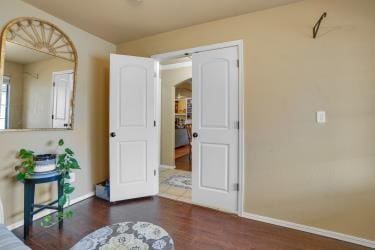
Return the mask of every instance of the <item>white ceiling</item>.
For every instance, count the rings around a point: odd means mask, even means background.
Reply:
[[[109,41],[117,44],[123,42],[132,40],[159,33],[193,25],[265,9],[300,1],[302,0],[22,0],[57,17],[71,24]]]

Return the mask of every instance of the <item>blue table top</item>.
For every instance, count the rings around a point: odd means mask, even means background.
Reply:
[[[30,176],[31,177],[29,177],[25,179],[31,180],[42,179],[54,177],[60,176],[62,174],[59,171],[55,170],[53,171],[51,171],[43,173],[35,173]]]

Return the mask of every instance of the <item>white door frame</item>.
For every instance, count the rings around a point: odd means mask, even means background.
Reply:
[[[233,41],[215,44],[197,47],[193,48],[153,55],[152,58],[159,62],[167,60],[186,56],[194,53],[230,47],[237,47],[239,54],[239,164],[238,168],[239,176],[238,207],[237,215],[243,216],[244,190],[244,184],[245,148],[245,135],[244,98],[245,93],[244,88],[244,69],[243,44],[243,40],[237,40]],[[160,167],[160,138],[161,106],[161,89],[160,91],[161,85],[160,75],[157,71],[159,78],[157,90],[157,112],[158,136],[159,165]]]

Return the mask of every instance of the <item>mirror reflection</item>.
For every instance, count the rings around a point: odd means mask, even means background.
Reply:
[[[7,41],[5,48],[4,74],[1,89],[0,129],[31,129],[54,128],[72,128],[71,120],[73,104],[74,62],[57,57]]]

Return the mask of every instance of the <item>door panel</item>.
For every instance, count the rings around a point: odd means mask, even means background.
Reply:
[[[110,76],[110,131],[115,133],[110,139],[110,201],[116,201],[154,195],[158,193],[158,183],[157,128],[154,126],[156,101],[155,95],[156,87],[156,78],[154,75],[156,68],[156,63],[153,59],[118,55],[111,55]]]
[[[122,184],[142,182],[146,182],[147,178],[146,174],[147,174],[147,141],[139,141],[137,142],[124,142],[120,143],[120,165],[123,166],[120,170],[120,183]]]
[[[228,117],[229,107],[228,101],[229,99],[229,85],[228,72],[229,64],[228,60],[214,59],[215,60],[209,61],[202,65],[200,70],[202,74],[201,85],[201,95],[199,96],[200,100],[201,108],[200,128],[227,128],[229,116]]]
[[[127,66],[122,68],[121,67],[120,80],[121,81],[120,88],[120,96],[121,104],[120,102],[121,127],[146,127],[147,113],[147,95],[143,94],[147,92],[147,69],[143,67],[137,66]],[[137,78],[137,81],[132,80]]]
[[[208,189],[214,191],[221,191],[228,192],[228,180],[229,164],[228,160],[229,158],[228,151],[229,145],[212,144],[206,143],[200,143],[200,153],[201,157],[200,166],[201,173],[200,174],[201,179],[200,182],[202,188]],[[209,157],[214,155],[217,157]]]
[[[237,47],[226,48],[196,53],[193,54],[193,99],[195,103],[193,107],[193,131],[199,135],[193,139],[193,163],[192,182],[193,186],[192,195],[192,202],[198,204],[223,210],[234,213],[237,212],[238,192],[236,188],[238,181],[238,140],[239,132],[237,126],[239,117],[238,112],[239,103],[238,94],[238,88],[239,84],[237,60],[238,60],[238,51]]]
[[[63,72],[59,73],[53,73],[53,107],[52,128],[71,128],[71,118],[72,106],[73,84],[73,72]]]

